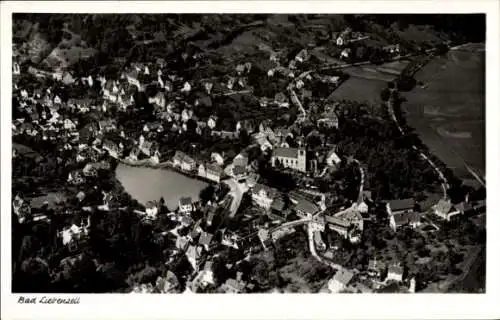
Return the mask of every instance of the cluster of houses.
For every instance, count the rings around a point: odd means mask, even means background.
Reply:
[[[389,225],[393,231],[395,231],[402,227],[410,227],[415,229],[423,225],[422,218],[422,213],[418,212],[415,200],[411,198],[387,201],[386,206],[386,210],[388,217]],[[454,204],[448,199],[441,199],[427,211],[429,213],[445,221],[450,221],[460,216],[466,215],[482,209],[485,205],[484,201],[479,201],[473,204],[466,200],[456,204]]]
[[[414,293],[416,289],[416,281],[415,277],[405,278],[405,269],[400,263],[393,263],[388,266],[384,263],[374,259],[369,261],[366,273],[359,274],[359,272],[343,268],[337,271],[333,277],[328,281],[326,287],[321,291],[332,293],[364,293],[383,292],[382,289],[391,285],[397,284],[398,292]]]

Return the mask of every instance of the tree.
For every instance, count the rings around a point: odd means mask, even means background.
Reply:
[[[381,91],[380,96],[381,100],[384,101],[388,101],[390,97],[390,92],[388,88],[385,88]]]
[[[214,186],[210,184],[211,185],[209,185],[201,190],[199,194],[199,197],[201,202],[206,204],[209,201],[213,200],[213,199],[215,195],[215,190]]]

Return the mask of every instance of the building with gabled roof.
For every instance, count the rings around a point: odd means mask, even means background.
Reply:
[[[190,214],[193,210],[194,209],[193,202],[191,197],[181,197],[179,200],[179,211],[182,213],[186,214]]]
[[[328,282],[328,286],[329,290],[333,293],[338,293],[344,290],[352,279],[354,275],[352,271],[345,269],[339,269],[335,274],[333,278]]]
[[[301,148],[280,148],[273,149],[273,154],[271,159],[271,163],[273,167],[275,167],[280,165],[285,168],[289,168],[303,172],[306,172],[306,153],[305,149]]]
[[[256,184],[251,190],[251,197],[253,202],[260,207],[266,209],[266,210],[270,209],[273,202],[277,194],[277,191],[265,185],[261,184]]]
[[[452,217],[461,214],[462,212],[455,207],[449,200],[441,199],[433,208],[433,213],[438,216],[447,221],[450,221]]]

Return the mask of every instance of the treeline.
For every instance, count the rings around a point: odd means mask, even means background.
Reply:
[[[362,28],[367,24],[376,23],[388,28],[393,24],[397,23],[400,29],[406,29],[410,24],[417,25],[431,25],[435,30],[447,33],[452,40],[460,42],[481,42],[486,40],[486,14],[380,14],[378,15],[346,15],[345,18],[348,22]]]

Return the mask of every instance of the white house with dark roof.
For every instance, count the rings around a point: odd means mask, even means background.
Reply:
[[[267,210],[269,210],[270,209],[276,195],[276,190],[272,189],[271,188],[261,184],[256,184],[251,190],[251,197],[253,202],[258,206]]]
[[[306,172],[306,153],[305,149],[301,148],[277,148],[273,150],[273,154],[271,159],[271,163],[274,168],[279,164],[286,168],[290,168],[302,172]]]
[[[206,178],[218,183],[220,182],[224,175],[224,171],[219,165],[215,164],[207,164],[205,168],[206,175]]]
[[[179,200],[179,210],[180,212],[185,214],[189,214],[193,211],[194,207],[193,205],[192,198],[190,197],[181,197]]]
[[[392,281],[401,282],[403,281],[403,277],[404,269],[400,264],[394,264],[390,266],[389,265],[386,281]]]

